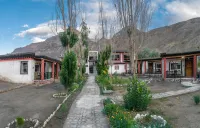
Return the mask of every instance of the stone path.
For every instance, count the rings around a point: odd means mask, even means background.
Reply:
[[[180,90],[176,91],[172,91],[161,93],[153,94],[152,98],[155,99],[165,98],[168,97],[172,96],[176,96],[188,93],[194,92],[200,90],[200,86],[195,86],[193,87],[192,87]]]
[[[70,109],[70,111],[66,120],[63,128],[109,128],[108,122],[106,116],[102,114],[103,105],[101,102],[103,98],[100,94],[99,88],[95,82],[95,76],[90,75],[87,82],[83,88],[82,91],[73,103]]]

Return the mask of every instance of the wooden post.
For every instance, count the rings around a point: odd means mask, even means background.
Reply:
[[[41,61],[41,80],[44,80],[45,67],[45,63],[44,65],[45,62],[43,58]]]
[[[166,72],[166,58],[163,58],[164,67],[163,71],[164,69],[164,75],[163,73],[164,77],[164,81],[165,80],[167,75]]]
[[[146,72],[146,61],[144,61],[144,75]]]
[[[138,74],[140,74],[140,61],[138,61]]]
[[[197,56],[195,54],[193,57],[193,77],[196,81],[197,75]]]
[[[60,67],[59,63],[57,63],[57,68],[56,79],[58,79],[59,75]]]
[[[55,63],[53,61],[52,66],[52,78],[54,79],[55,70],[54,67]]]

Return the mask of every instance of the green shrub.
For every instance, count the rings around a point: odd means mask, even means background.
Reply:
[[[134,121],[130,114],[126,112],[122,111],[117,111],[115,114],[114,112],[110,118],[109,118],[111,126],[113,127],[111,128],[135,128],[134,125]]]
[[[18,127],[23,127],[24,123],[25,123],[24,118],[20,117],[17,117],[16,119],[16,123]]]
[[[195,95],[194,97],[193,95],[193,99],[196,105],[198,105],[200,101],[200,96],[199,95]]]
[[[112,84],[126,84],[130,83],[130,80],[125,78],[121,78],[116,75],[113,75],[112,80]]]
[[[74,84],[70,87],[69,91],[73,91],[79,88],[79,84],[75,83],[72,83]]]
[[[147,87],[146,83],[138,80],[137,78],[132,78],[129,85],[128,84],[127,90],[127,94],[125,94],[123,98],[124,98],[124,102],[125,108],[129,109],[127,110],[131,110],[133,109],[137,111],[142,111],[147,109],[147,107],[151,100],[151,96],[152,97],[148,88]]]
[[[110,103],[111,102],[110,99],[105,99],[107,100],[103,100],[108,104],[105,105],[103,110],[104,114],[106,114],[109,118],[110,124],[112,128],[137,128],[133,126],[136,124],[135,123],[130,113],[126,112],[125,109],[124,109],[118,105]]]
[[[74,52],[68,52],[67,55],[66,53],[62,63],[62,67],[60,73],[60,80],[63,85],[64,85],[65,89],[69,88],[75,81],[76,76],[77,64],[76,56]]]
[[[116,111],[120,109],[118,105],[114,104],[108,104],[104,106],[103,113],[107,115],[108,116],[112,116],[112,113],[118,112]]]
[[[108,99],[104,99],[103,102],[104,106],[108,104],[112,104],[112,102],[110,98],[106,98]]]

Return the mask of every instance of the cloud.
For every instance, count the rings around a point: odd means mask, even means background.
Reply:
[[[46,40],[38,37],[34,37],[30,40],[32,40],[32,43],[36,43],[45,41]]]
[[[29,28],[29,25],[27,24],[25,24],[21,27],[25,28]]]
[[[14,39],[18,37],[23,38],[27,37],[31,38],[31,40],[35,43],[37,41],[42,42],[40,41],[44,41],[44,40],[57,34],[55,31],[55,21],[47,21],[49,22],[42,23],[37,25],[36,27],[27,29],[27,30],[22,31],[14,35]],[[63,30],[60,25],[58,25],[58,29],[57,32],[59,32],[63,31]]]
[[[90,27],[90,33],[89,37],[94,39],[96,35],[100,34],[99,21],[99,1],[95,0],[89,0],[86,2],[82,2],[81,5],[83,6],[84,10],[86,13],[86,24],[87,22],[89,29]],[[112,4],[110,0],[103,0],[104,10],[106,14],[107,17],[111,19],[112,18],[114,17],[116,13],[114,7],[113,8]]]
[[[168,15],[171,21],[171,23],[174,23],[187,20],[192,18],[199,17],[200,17],[200,0],[185,0],[179,1],[181,0],[174,0],[176,1],[168,2],[165,7],[168,13]]]

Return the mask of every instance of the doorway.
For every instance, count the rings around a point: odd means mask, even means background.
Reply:
[[[186,77],[192,77],[193,75],[192,76],[193,72],[193,59],[191,58],[187,58],[185,61],[185,65]]]

